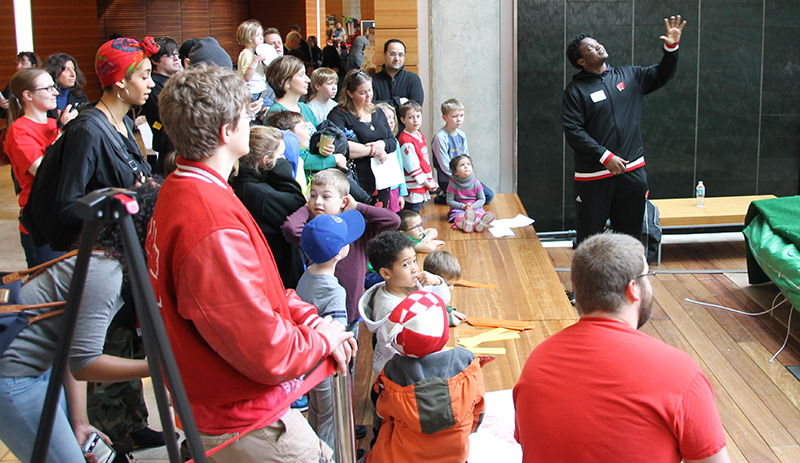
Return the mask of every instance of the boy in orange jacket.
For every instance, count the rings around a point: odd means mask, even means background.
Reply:
[[[465,462],[469,454],[469,434],[476,431],[483,418],[485,390],[481,368],[481,359],[460,346],[450,350],[442,350],[449,339],[448,319],[444,300],[432,293],[417,290],[405,298],[394,310],[386,323],[391,344],[400,353],[389,360],[376,380],[374,388],[379,394],[376,406],[377,415],[381,418],[380,429],[373,449],[367,456],[366,462]],[[449,397],[451,401],[442,401],[441,397]]]

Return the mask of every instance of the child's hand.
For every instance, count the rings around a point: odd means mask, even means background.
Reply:
[[[467,316],[464,314],[456,310],[452,310],[450,313],[451,317],[451,323],[453,327],[455,327],[459,326],[462,321],[466,320]]]
[[[342,154],[337,152],[334,156],[334,157],[336,161],[336,166],[345,169],[347,169],[347,161],[346,157]],[[332,144],[325,147],[327,148],[330,146],[332,147]]]
[[[399,196],[398,199],[399,209],[401,210],[403,209],[405,204],[405,200],[403,196]]]
[[[436,286],[442,283],[442,279],[438,276],[426,271],[422,271],[418,278],[419,283],[424,286]]]
[[[435,239],[437,240],[431,240],[430,242],[438,247],[441,246],[442,246],[446,243],[442,240]]]
[[[325,156],[329,156],[333,154],[334,154],[334,152],[335,148],[333,144],[329,144],[319,150],[321,155]]]
[[[465,203],[464,205],[464,209],[465,211],[468,210],[473,209],[473,204],[471,203]]]
[[[435,191],[438,189],[438,185],[432,180],[427,180],[424,184],[427,189],[431,192]]]

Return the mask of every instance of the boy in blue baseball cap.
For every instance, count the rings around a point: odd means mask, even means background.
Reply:
[[[301,239],[301,248],[311,262],[298,283],[296,292],[302,300],[317,307],[320,317],[329,316],[346,326],[348,322],[345,291],[334,274],[337,263],[348,255],[350,244],[360,238],[365,230],[365,219],[358,210],[349,210],[336,215],[318,215],[308,222],[302,230]],[[331,390],[331,379],[327,378],[309,392],[308,422],[322,440],[335,449],[335,433],[333,423],[333,404]]]

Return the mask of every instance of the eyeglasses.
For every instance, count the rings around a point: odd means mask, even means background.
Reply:
[[[650,272],[642,274],[636,276],[634,279],[638,279],[639,278],[644,277],[648,278],[651,283],[654,281],[656,274],[653,272]]]
[[[415,226],[411,227],[405,229],[405,231],[418,230],[423,230],[423,225],[424,224],[420,223]]]
[[[399,52],[388,52],[387,55],[388,56],[392,58],[398,57],[403,58],[407,55],[406,54],[402,52],[398,53]]]
[[[52,92],[53,91],[57,92],[59,91],[57,86],[54,84],[46,87],[38,88],[33,89],[33,91],[37,91],[44,90],[48,92]]]

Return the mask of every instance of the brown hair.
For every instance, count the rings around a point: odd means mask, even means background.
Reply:
[[[278,56],[267,68],[266,76],[267,82],[274,91],[277,98],[282,98],[286,93],[286,85],[292,78],[296,74],[300,71],[305,69],[304,63],[299,59],[290,55]]]
[[[305,119],[302,114],[292,111],[276,111],[270,113],[267,117],[266,125],[281,130],[293,131],[295,127],[298,123],[306,123]]]
[[[331,81],[338,82],[338,75],[334,70],[326,67],[322,67],[313,71],[310,84],[308,93],[306,97],[306,101],[309,102],[315,98],[317,93],[316,85],[322,85]]]
[[[45,61],[42,66],[51,76],[56,84],[58,86],[58,78],[65,70],[67,61],[71,61],[74,67],[76,78],[74,86],[69,91],[80,91],[86,83],[86,78],[80,69],[76,60],[70,55],[63,53],[57,53],[48,57]]]
[[[21,99],[24,91],[34,91],[35,84],[35,80],[42,75],[48,73],[44,70],[35,68],[28,68],[17,72],[13,75],[9,85],[9,89],[11,93],[8,100],[9,104],[8,111],[8,123],[9,125],[24,114],[24,110]]]
[[[617,313],[627,301],[627,284],[644,271],[645,265],[644,248],[639,240],[624,234],[599,234],[591,237],[580,244],[574,254],[571,269],[571,279],[578,312],[583,315],[595,312]]]
[[[330,186],[336,189],[343,198],[349,194],[350,185],[346,174],[335,168],[329,168],[318,172],[313,175],[309,184],[309,186]]]
[[[33,68],[42,68],[42,61],[38,54],[34,52],[28,51],[24,51],[19,53],[15,57],[15,63],[19,63],[23,58],[27,58],[31,64]]]
[[[409,223],[412,219],[417,218],[422,218],[417,212],[410,210],[402,210],[397,212],[397,214],[401,220],[399,231],[409,231]]]
[[[250,130],[250,140],[249,142],[250,150],[248,154],[240,159],[240,165],[244,166],[248,166],[258,171],[273,169],[276,160],[275,153],[280,144],[283,139],[283,135],[280,130],[273,127],[257,126],[253,126]]]
[[[423,270],[438,276],[449,282],[454,282],[460,279],[462,275],[462,269],[456,256],[449,252],[445,251],[434,251],[425,258],[423,265]]]
[[[422,113],[422,106],[414,100],[409,100],[399,106],[397,113],[400,118],[405,118],[407,111],[411,110]]]
[[[173,76],[168,80],[159,96],[159,111],[166,133],[175,146],[179,156],[189,160],[197,161],[213,155],[219,146],[221,129],[224,125],[237,126],[243,109],[251,100],[251,96],[241,75],[227,68],[202,63]]]
[[[372,78],[364,71],[355,69],[348,72],[345,77],[342,90],[340,93],[340,100],[337,107],[358,117],[353,101],[348,92],[355,92],[359,86],[367,82],[371,82]],[[369,113],[374,113],[377,107],[371,102],[368,109]]]

